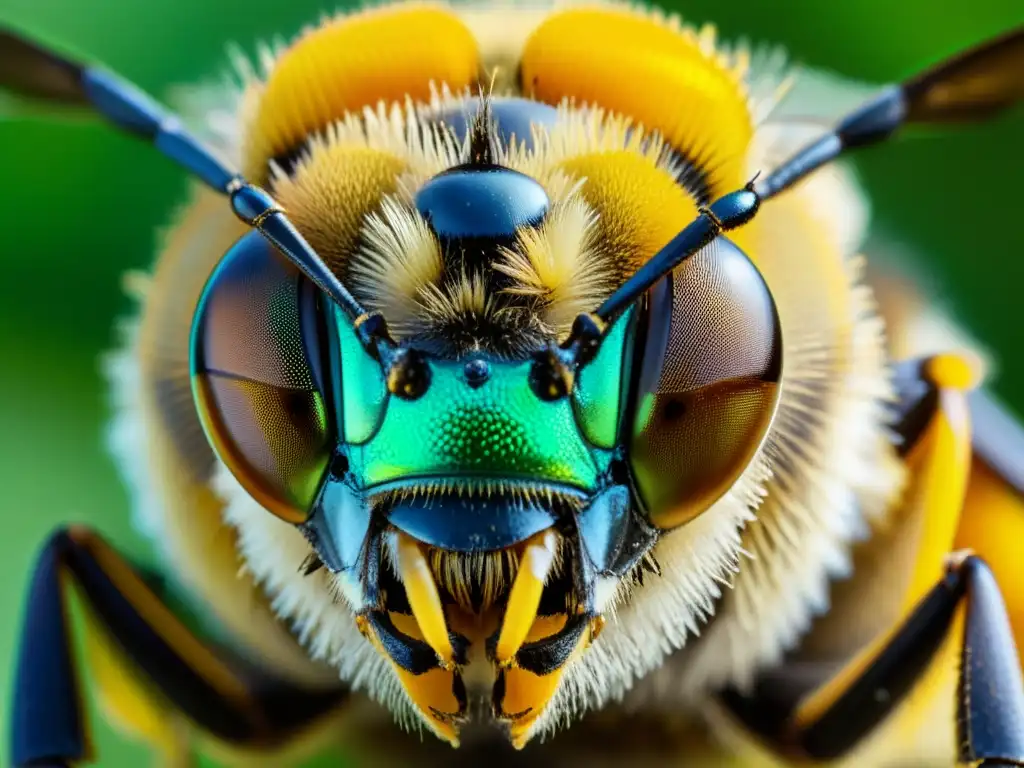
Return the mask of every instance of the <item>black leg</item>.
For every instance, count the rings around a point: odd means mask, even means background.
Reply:
[[[952,560],[946,575],[918,604],[914,611],[882,641],[858,656],[830,681],[804,699],[794,700],[769,682],[761,683],[749,697],[730,689],[722,694],[723,703],[742,724],[775,751],[794,761],[822,761],[840,758],[860,742],[893,711],[920,678],[947,636],[959,605],[966,605],[956,723],[960,762],[973,766],[1024,766],[1024,686],[1014,640],[999,587],[987,565],[980,558],[970,555]]]
[[[57,530],[40,553],[27,600],[14,690],[11,738],[11,764],[16,767],[62,766],[90,757],[90,746],[81,707],[82,692],[74,663],[67,609],[68,581],[73,582],[88,608],[130,661],[175,708],[200,728],[222,741],[254,747],[282,744],[305,727],[341,706],[348,695],[345,688],[306,690],[273,678],[239,659],[203,643],[178,620],[120,555],[90,531],[78,527]]]

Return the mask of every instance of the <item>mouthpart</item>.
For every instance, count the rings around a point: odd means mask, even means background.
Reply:
[[[599,582],[615,584],[643,569],[656,570],[646,559],[657,535],[633,511],[628,490],[614,485],[590,496],[572,488],[499,481],[469,485],[462,479],[376,489],[366,500],[370,520],[357,548],[339,539],[339,534],[358,532],[343,507],[321,507],[310,537],[327,566],[362,592],[354,620],[365,638],[387,659],[425,725],[439,737],[457,746],[460,730],[469,720],[486,719],[504,729],[513,746],[520,748],[529,741],[568,668],[600,634],[605,620],[596,598]],[[346,495],[336,491],[323,497],[341,499]]]

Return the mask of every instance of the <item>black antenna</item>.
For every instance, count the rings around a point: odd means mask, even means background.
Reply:
[[[749,222],[759,209],[760,197],[755,190],[756,177],[741,190],[727,194],[706,207],[700,208],[697,218],[683,230],[639,269],[595,310],[594,314],[605,324],[610,324],[650,288],[682,262],[710,243],[721,234]]]
[[[561,367],[554,378],[571,382],[577,369],[593,358],[609,325],[657,282],[724,232],[749,222],[765,202],[844,154],[848,150],[875,144],[890,138],[903,124],[922,125],[980,121],[994,116],[1024,99],[1024,27],[1019,27],[935,66],[901,84],[887,87],[875,98],[840,121],[836,128],[795,154],[763,179],[754,178],[744,189],[727,194],[699,212],[698,217],[647,262],[593,312],[578,316],[569,337],[554,356],[547,350],[535,360],[535,379],[552,380],[553,372],[540,370],[541,366]]]
[[[899,84],[887,87],[876,97],[840,121],[834,129],[802,150],[756,185],[755,190],[763,201],[787,189],[824,165],[835,160],[850,149],[868,146],[887,140],[903,125],[932,125],[957,122],[978,122],[995,116],[1024,99],[1024,27],[1020,27],[947,60]]]
[[[536,395],[543,400],[555,400],[571,392],[577,371],[594,358],[609,326],[655,284],[682,262],[710,243],[721,234],[749,222],[759,209],[760,201],[752,181],[742,189],[723,196],[707,207],[702,207],[696,219],[677,235],[594,311],[577,316],[567,339],[560,347],[550,346],[535,356],[530,373],[530,383]]]
[[[8,30],[0,29],[0,87],[30,99],[64,106],[89,108],[129,134],[146,141],[215,190],[229,197],[232,209],[238,218],[261,233],[348,316],[369,350],[383,362],[394,346],[382,317],[377,313],[368,313],[331,271],[287,218],[283,210],[267,192],[249,182],[185,129],[180,120],[133,85],[111,73],[75,62],[31,42]]]

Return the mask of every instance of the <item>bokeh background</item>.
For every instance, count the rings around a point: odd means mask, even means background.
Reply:
[[[127,526],[127,500],[101,442],[109,405],[97,361],[115,341],[114,320],[131,308],[119,284],[124,270],[149,266],[159,228],[165,226],[184,189],[184,176],[150,149],[94,124],[0,115],[0,423],[0,714],[0,763],[5,763],[12,663],[25,583],[35,551],[48,530],[64,519],[88,521],[130,553],[145,556],[147,547]],[[1021,180],[1024,176],[1024,115],[1020,110],[994,124],[918,137],[875,150],[857,161],[872,199],[876,223],[913,247],[932,287],[959,318],[1000,357],[1001,374],[994,388],[1019,412],[1024,412],[1024,366],[1020,309],[1024,282],[1024,229],[1021,211]],[[205,79],[225,66],[225,42],[235,41],[251,52],[255,40],[290,35],[334,5],[318,0],[2,0],[0,21],[84,56],[97,59],[159,96],[172,86]],[[1024,21],[1021,0],[956,0],[939,4],[931,0],[860,0],[856,2],[675,0],[667,5],[693,21],[715,21],[726,37],[779,42],[804,63],[868,81],[895,80],[956,50]],[[147,764],[145,753],[101,726],[97,737],[103,766]]]

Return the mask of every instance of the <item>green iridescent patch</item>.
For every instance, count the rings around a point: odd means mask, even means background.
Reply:
[[[382,425],[367,443],[349,449],[351,469],[366,487],[417,476],[478,476],[496,479],[519,479],[567,484],[585,490],[594,490],[599,472],[578,427],[568,398],[553,402],[541,401],[528,386],[529,362],[504,363],[492,362],[490,379],[475,389],[462,380],[464,363],[432,360],[432,383],[424,396],[414,402],[390,397]]]
[[[364,443],[371,438],[380,421],[387,393],[385,380],[379,364],[366,353],[351,324],[340,308],[335,307],[334,314],[338,340],[338,355],[332,355],[334,366],[332,376],[335,381],[341,381],[340,396],[340,410],[342,417],[344,442],[357,445]]]
[[[632,308],[622,316],[608,332],[596,357],[580,371],[573,399],[577,418],[585,437],[596,447],[611,449],[615,446],[624,383],[623,379],[624,371],[623,358],[627,344],[626,331],[633,315]]]

